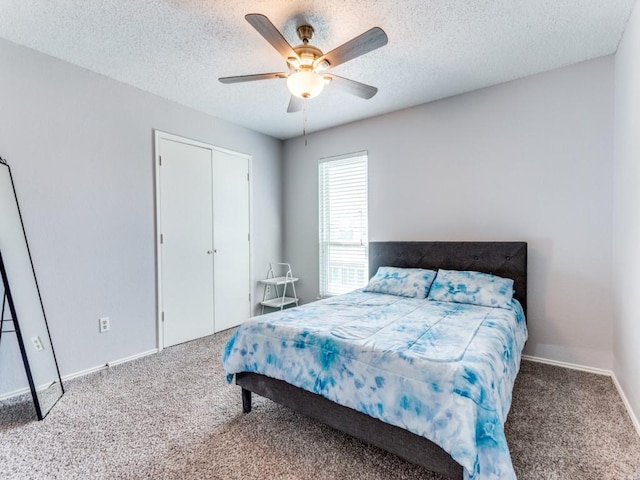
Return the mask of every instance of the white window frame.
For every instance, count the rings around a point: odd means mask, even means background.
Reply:
[[[369,278],[368,265],[368,153],[363,151],[319,159],[318,169],[319,237],[319,296],[323,298],[343,293],[365,286]],[[344,210],[345,202],[350,201],[339,189],[330,193],[328,183],[330,173],[333,177],[342,176],[342,181],[350,181],[349,176],[355,183],[350,191],[356,204],[352,210]],[[334,197],[334,203],[340,203],[340,213],[331,216],[331,203],[329,193]],[[346,273],[348,280],[343,279]]]

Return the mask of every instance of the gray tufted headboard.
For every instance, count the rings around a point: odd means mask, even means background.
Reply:
[[[454,270],[469,270],[489,273],[514,280],[514,296],[521,304],[526,314],[527,308],[527,242],[397,242],[369,242],[369,272],[371,277],[375,274],[379,266],[391,266],[409,268],[423,268],[435,270],[439,268]]]

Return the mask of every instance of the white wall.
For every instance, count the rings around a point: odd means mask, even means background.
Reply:
[[[529,242],[529,315],[530,337],[525,353],[556,360],[609,369],[612,365],[611,236],[612,215],[613,93],[613,57],[607,57],[314,134],[308,136],[308,146],[301,137],[285,141],[285,256],[301,279],[299,290],[304,301],[310,301],[318,295],[317,159],[365,149],[369,154],[369,224],[371,240],[523,240]],[[309,104],[308,122],[313,123],[313,106]]]
[[[0,40],[0,106],[0,155],[8,160],[11,166],[28,238],[62,376],[154,349],[156,344],[153,128],[253,155],[253,268],[257,279],[265,274],[268,261],[282,258],[281,171],[282,141],[228,123],[34,51]],[[98,334],[98,319],[101,315],[111,317],[111,333]],[[14,379],[9,377],[8,384],[0,385],[0,393],[10,391]]]
[[[640,420],[640,315],[637,302],[640,289],[640,279],[637,274],[640,269],[640,7],[636,5],[618,49],[615,60],[615,132],[613,270],[614,306],[615,316],[613,334],[614,372],[636,417]]]

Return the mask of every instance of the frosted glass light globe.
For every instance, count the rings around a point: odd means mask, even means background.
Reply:
[[[294,96],[305,99],[314,97],[321,93],[325,83],[322,76],[311,70],[302,69],[290,75],[287,80],[287,85],[290,91]]]

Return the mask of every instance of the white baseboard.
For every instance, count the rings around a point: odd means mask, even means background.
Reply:
[[[25,388],[18,389],[10,392],[5,393],[1,395],[0,396],[0,401],[2,401],[10,399],[16,396],[22,395],[26,393],[30,393],[30,391],[29,387],[25,387]]]
[[[129,356],[121,359],[115,360],[106,364],[106,367],[110,367],[121,364],[125,363],[141,358],[158,353],[159,350],[156,348],[150,350]]]
[[[99,371],[121,364],[129,362],[153,354],[158,353],[158,349],[156,348],[150,350],[112,361],[105,364],[100,365],[93,367],[77,372],[63,376],[61,380],[65,381],[80,377]]]
[[[600,375],[612,376],[613,374],[611,370],[602,369],[591,367],[565,362],[548,359],[532,356],[526,355],[522,355],[522,359],[534,362],[540,363],[572,369]]]
[[[107,363],[62,376],[62,382],[77,378],[109,368],[114,366],[132,361],[153,354],[158,353],[158,348],[150,350],[112,361]],[[16,396],[30,393],[29,387],[25,387],[0,395],[0,401],[7,400]]]
[[[616,376],[612,373],[611,377],[622,400],[626,408],[626,409],[630,416],[633,424],[639,436],[640,436],[640,423],[638,419],[634,413],[628,400],[619,382],[618,381]]]
[[[624,392],[613,371],[564,362],[526,355],[522,355],[522,359],[534,362],[552,365],[596,374],[609,376],[612,380],[636,430],[639,437],[640,435],[640,424]]]

